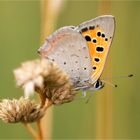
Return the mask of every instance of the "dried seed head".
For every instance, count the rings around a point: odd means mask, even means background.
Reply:
[[[27,97],[31,96],[29,95],[34,92],[35,86],[42,87],[43,85],[43,76],[44,78],[47,74],[48,75],[50,68],[49,69],[50,65],[50,62],[48,61],[46,62],[42,60],[35,60],[33,61],[28,61],[22,64],[21,67],[15,70],[14,71],[15,78],[18,86],[21,86],[24,90],[25,96]]]
[[[35,102],[28,99],[26,99],[22,97],[19,100],[15,99],[11,100],[7,99],[2,100],[0,103],[0,119],[4,121],[5,123],[9,123],[24,122],[34,122],[38,120],[44,116],[45,112],[45,110],[41,109],[39,104],[36,104]]]
[[[71,86],[70,79],[67,73],[66,73],[59,68],[57,64],[47,59],[43,59],[39,60],[35,60],[26,62],[22,64],[22,66],[14,71],[15,78],[18,86],[21,86],[24,90],[25,96],[28,97],[29,97],[29,95],[35,91],[44,97],[45,97],[44,101],[47,98],[51,100],[53,103],[54,104],[61,104],[63,103],[72,101],[74,98],[75,94],[73,91],[73,87]]]

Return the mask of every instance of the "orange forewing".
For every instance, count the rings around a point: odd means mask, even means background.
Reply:
[[[91,61],[93,69],[91,76],[91,79],[95,79],[100,76],[104,67],[107,55],[109,50],[109,46],[111,39],[106,37],[107,36],[102,36],[103,33],[105,35],[104,31],[99,27],[95,27],[97,28],[87,30],[87,31],[82,32],[83,37],[90,36],[91,40],[92,41],[87,41],[87,44],[89,48],[90,58],[91,56]],[[103,49],[103,51],[96,51],[98,50],[97,47],[102,47]],[[99,37],[98,32],[102,33],[101,34]]]

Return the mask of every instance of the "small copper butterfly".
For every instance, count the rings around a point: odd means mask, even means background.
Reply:
[[[58,65],[70,75],[71,81],[76,90],[84,90],[82,91],[90,90],[94,90],[101,89],[104,85],[100,79],[101,74],[102,74],[107,57],[113,37],[115,28],[115,18],[111,15],[103,15],[105,16],[100,16],[94,19],[87,21],[83,23],[78,26],[68,26],[60,28],[47,38],[44,44],[39,48],[38,52],[39,52],[41,56],[56,62]]]

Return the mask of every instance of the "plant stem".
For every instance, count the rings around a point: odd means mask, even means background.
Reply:
[[[46,110],[53,104],[51,100],[48,100],[45,106],[44,107],[45,111]]]
[[[43,132],[41,124],[41,120],[38,120],[37,122],[38,132],[38,136],[40,140],[43,140]]]
[[[23,124],[28,131],[34,138],[36,140],[40,140],[37,135],[36,131],[33,129],[29,123],[23,123]]]
[[[43,119],[41,119],[37,121],[38,132],[38,136],[40,140],[43,140],[44,139],[43,126],[41,125],[42,123],[41,124],[42,120]],[[48,100],[47,103],[46,102],[42,108],[44,108],[45,112],[52,104],[52,101],[50,100]]]

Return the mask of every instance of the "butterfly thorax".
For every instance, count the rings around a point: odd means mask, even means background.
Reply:
[[[80,86],[81,85],[75,85],[75,86],[74,90],[79,91],[77,90],[82,90],[87,91],[88,90],[92,91],[99,90],[103,88],[105,84],[99,79],[94,83],[93,84],[87,81],[85,85],[85,83]],[[84,85],[84,86],[83,87],[83,85]]]

